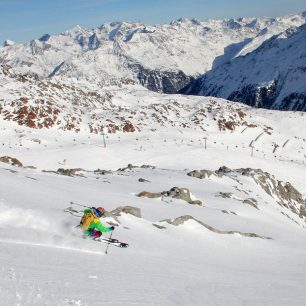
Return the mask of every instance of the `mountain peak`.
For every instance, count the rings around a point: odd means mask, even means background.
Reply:
[[[39,41],[45,42],[48,41],[51,36],[49,34],[45,34],[39,38]]]
[[[62,34],[68,36],[74,36],[83,32],[84,30],[81,26],[77,25],[75,26],[69,30],[64,31]]]
[[[4,47],[6,47],[14,45],[16,43],[13,41],[8,39],[4,41],[3,46]]]

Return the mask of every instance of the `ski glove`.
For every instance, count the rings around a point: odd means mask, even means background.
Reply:
[[[112,227],[109,227],[109,231],[113,231],[115,229],[114,226],[110,226]]]

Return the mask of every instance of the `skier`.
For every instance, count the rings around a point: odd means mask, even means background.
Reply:
[[[86,235],[94,239],[101,237],[103,231],[104,232],[114,231],[114,226],[109,227],[105,227],[101,222],[100,219],[105,213],[105,209],[101,207],[96,208],[92,206],[92,209],[88,208],[84,210],[84,214],[81,219],[80,223],[80,227],[82,228],[84,235]]]

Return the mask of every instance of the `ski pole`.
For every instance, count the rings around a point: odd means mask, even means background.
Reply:
[[[107,254],[108,248],[110,244],[111,239],[113,231],[112,230],[109,238],[109,241],[106,248],[105,254]]]
[[[70,204],[72,204],[82,207],[89,208],[89,206],[81,205],[83,204],[76,203],[72,201],[70,201]]]

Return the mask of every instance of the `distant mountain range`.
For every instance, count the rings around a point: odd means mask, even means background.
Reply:
[[[285,31],[266,40],[257,48],[253,51],[245,55],[241,55],[213,69],[205,74],[181,91],[183,93],[198,95],[222,97],[234,101],[242,102],[252,106],[271,109],[306,111],[306,25],[299,27],[291,27]]]
[[[176,93],[217,96],[259,107],[288,110],[306,110],[306,84],[303,80],[306,75],[305,27],[306,13],[275,18],[248,18],[200,21],[195,19],[180,19],[169,24],[153,25],[121,22],[105,24],[95,29],[84,29],[78,26],[55,36],[46,34],[39,38],[24,44],[18,44],[7,40],[0,49],[0,61],[1,65],[0,78],[0,105],[22,98],[34,101],[44,96],[42,91],[38,89],[42,83],[49,97],[52,96],[52,103],[58,102],[59,96],[65,95],[73,87],[74,99],[78,92],[91,92],[100,96],[109,96],[113,90],[131,86],[142,85],[150,90],[170,94]],[[57,94],[53,96],[55,85]],[[71,94],[66,99],[71,102]]]

